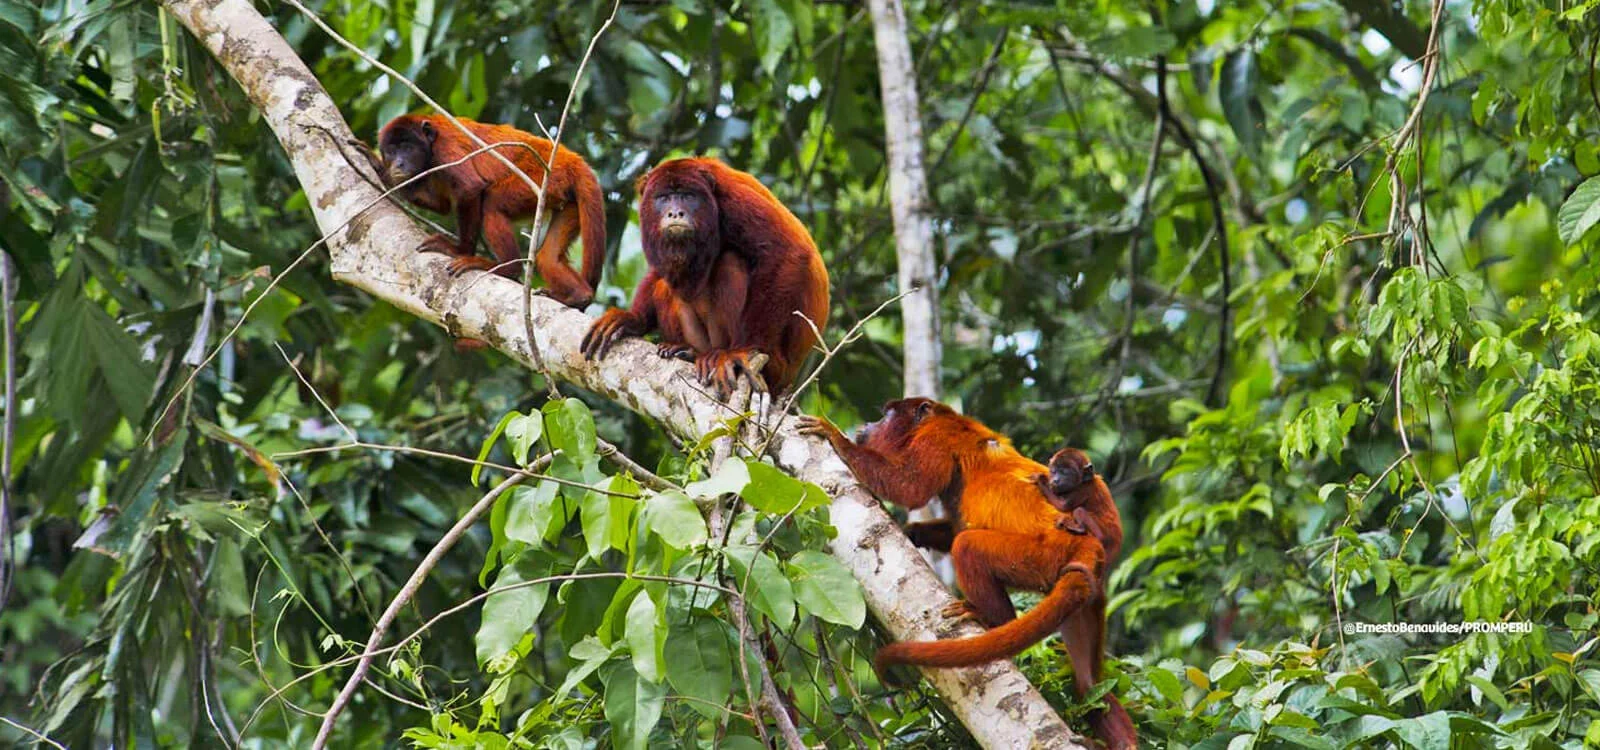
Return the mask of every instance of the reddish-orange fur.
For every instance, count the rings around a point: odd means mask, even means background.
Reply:
[[[1059,513],[1045,498],[1033,479],[1047,468],[1017,453],[1007,438],[944,405],[925,399],[907,399],[887,404],[884,419],[863,428],[854,442],[823,418],[801,417],[801,431],[825,437],[864,485],[881,498],[914,510],[939,495],[952,512],[952,520],[910,526],[907,534],[936,546],[947,540],[967,611],[992,629],[983,635],[946,641],[894,643],[879,651],[875,660],[880,669],[892,664],[950,667],[971,665],[1013,656],[1059,628],[1074,666],[1076,694],[1083,696],[1101,676],[1105,601],[1102,586],[1106,553],[1097,539],[1057,529]],[[1110,748],[1136,748],[1136,734],[1130,717],[1114,695],[1106,695],[1107,710],[1091,712],[1089,719],[1097,735]],[[1019,619],[1005,589],[1024,589],[1046,594],[1043,600]]]
[[[593,324],[582,344],[586,357],[599,358],[621,337],[660,331],[660,355],[694,360],[699,379],[725,397],[743,376],[759,387],[781,392],[793,382],[828,318],[829,277],[807,228],[764,186],[752,176],[710,158],[686,158],[664,162],[641,179],[639,211],[643,247],[650,269],[639,285],[630,310],[609,310]],[[768,357],[758,379],[748,364],[757,351]]]
[[[1099,540],[1106,554],[1106,574],[1119,557],[1123,536],[1120,514],[1105,482],[1094,472],[1088,456],[1076,448],[1066,447],[1054,454],[1050,460],[1048,473],[1034,475],[1035,484],[1048,502],[1064,515],[1058,518],[1056,527],[1074,534],[1088,534]]]
[[[456,212],[458,241],[442,235],[431,237],[421,249],[452,254],[450,272],[457,275],[471,269],[494,269],[507,277],[520,278],[518,239],[513,222],[533,218],[540,200],[523,179],[487,150],[463,162],[429,174],[401,191],[403,196],[416,205],[439,213]],[[588,306],[602,273],[606,246],[604,197],[594,173],[583,158],[563,146],[556,150],[546,190],[548,230],[534,258],[535,270],[544,279],[548,295],[576,309]],[[398,184],[431,168],[457,161],[482,148],[442,115],[403,115],[389,122],[380,133],[379,148],[390,184]],[[550,159],[552,142],[511,127],[456,118],[486,144],[514,143],[523,145],[496,147],[496,151],[521,169],[536,186],[545,184],[545,161]],[[567,248],[581,235],[582,245],[581,276],[567,261]],[[481,234],[499,263],[477,256],[476,245]]]

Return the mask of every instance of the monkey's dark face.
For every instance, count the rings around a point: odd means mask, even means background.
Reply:
[[[667,162],[646,175],[641,184],[639,215],[644,251],[651,266],[674,286],[692,287],[704,282],[722,250],[719,229],[719,210],[713,181],[697,167],[681,162]]]
[[[385,177],[391,185],[396,185],[423,173],[433,165],[433,145],[438,135],[431,122],[397,118],[380,133],[379,149],[386,171]]]
[[[704,210],[705,202],[699,194],[685,190],[670,192],[662,192],[654,197],[654,210],[658,217],[658,231],[663,238],[671,242],[686,242],[693,239],[696,232],[696,221]]]
[[[1049,483],[1052,492],[1060,496],[1064,496],[1093,481],[1095,475],[1094,468],[1087,455],[1077,449],[1065,448],[1055,454],[1050,461],[1049,470]]]
[[[884,405],[884,415],[881,419],[858,428],[855,440],[859,445],[875,448],[885,448],[901,444],[908,439],[921,423],[941,410],[950,411],[949,407],[926,398],[912,398],[890,401]]]

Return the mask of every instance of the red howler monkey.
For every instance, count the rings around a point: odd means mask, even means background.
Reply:
[[[1100,587],[1106,556],[1098,540],[1057,529],[1058,512],[1045,499],[1032,479],[1047,468],[1019,454],[1005,437],[942,404],[926,399],[906,399],[887,403],[883,419],[863,427],[853,442],[824,418],[800,417],[800,432],[824,436],[857,477],[875,496],[914,510],[938,494],[952,511],[952,519],[912,525],[906,530],[915,542],[947,543],[965,601],[946,615],[969,613],[992,629],[980,636],[943,641],[893,643],[880,650],[874,660],[881,670],[892,663],[944,667],[967,666],[1013,656],[1059,628],[1075,670],[1075,691],[1080,698],[1101,678],[1105,598]],[[1088,718],[1097,736],[1110,748],[1136,748],[1136,734],[1130,717],[1114,695],[1106,694],[1107,709],[1091,712]],[[1005,589],[1030,590],[1046,594],[1037,606],[1018,618]]]
[[[1056,527],[1072,534],[1093,536],[1100,542],[1105,552],[1106,575],[1119,556],[1123,535],[1120,514],[1105,482],[1096,475],[1089,457],[1081,450],[1068,447],[1057,451],[1050,459],[1047,472],[1034,475],[1033,481],[1048,502],[1064,515],[1057,519]]]
[[[453,255],[448,269],[455,276],[471,269],[497,269],[504,277],[521,278],[515,261],[522,256],[513,222],[534,217],[539,199],[522,178],[487,150],[458,164],[436,171],[403,189],[400,194],[415,205],[436,212],[457,214],[458,243],[443,235],[432,235],[419,249]],[[557,150],[546,190],[550,228],[535,255],[535,270],[545,280],[548,296],[579,310],[590,303],[601,275],[606,247],[603,195],[593,172],[583,158],[563,147]],[[387,184],[398,185],[434,167],[458,161],[482,148],[442,115],[403,115],[389,122],[380,132],[379,148]],[[508,126],[481,123],[465,118],[456,118],[486,144],[516,143],[495,150],[523,171],[537,186],[544,183],[552,142]],[[569,267],[566,255],[570,243],[582,234],[582,276]],[[475,255],[480,233],[499,263]]]
[[[630,310],[610,309],[591,326],[581,345],[586,358],[601,358],[619,338],[661,332],[660,356],[694,361],[700,383],[711,386],[725,399],[743,377],[755,388],[781,392],[793,382],[806,355],[826,325],[829,308],[829,279],[821,257],[806,227],[757,179],[711,158],[685,158],[664,162],[640,179],[639,217],[643,250],[650,268],[637,288]],[[751,371],[749,358],[758,351],[769,357],[760,374]]]

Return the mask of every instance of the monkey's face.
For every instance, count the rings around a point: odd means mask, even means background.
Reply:
[[[400,184],[424,172],[433,165],[433,145],[438,135],[432,123],[427,121],[407,122],[398,120],[385,129],[380,137],[379,149],[385,168],[385,176],[391,186]]]
[[[707,203],[698,192],[680,188],[669,192],[663,191],[654,196],[654,211],[658,218],[657,229],[661,237],[670,242],[678,243],[691,241],[696,236],[696,224],[706,207]]]
[[[1091,482],[1095,478],[1094,468],[1087,455],[1077,449],[1065,448],[1055,454],[1050,461],[1049,470],[1049,482],[1051,491],[1059,496],[1064,496]]]
[[[884,407],[884,415],[881,419],[858,428],[856,442],[861,445],[880,449],[901,444],[908,440],[919,426],[930,417],[949,407],[924,398],[912,398],[887,402]]]

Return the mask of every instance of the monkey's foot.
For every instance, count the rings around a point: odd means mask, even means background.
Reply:
[[[493,269],[495,264],[492,260],[475,255],[463,255],[452,258],[447,266],[448,273],[453,277],[458,277],[470,270],[482,270],[487,271]]]
[[[603,358],[616,341],[628,336],[639,335],[642,331],[637,318],[631,312],[621,309],[611,309],[602,314],[590,327],[582,340],[580,347],[586,360],[595,360]]]
[[[428,237],[417,248],[417,252],[429,252],[440,253],[455,256],[472,254],[462,252],[455,238],[445,234],[436,233]]]
[[[983,624],[977,612],[966,601],[958,599],[942,608],[940,613],[942,617],[946,619],[948,624],[952,625],[967,621]]]
[[[759,371],[751,366],[750,358],[758,353],[754,348],[733,350],[716,350],[703,353],[696,357],[695,361],[698,380],[702,385],[711,386],[719,400],[726,400],[737,388],[741,379],[749,384],[753,392],[767,392],[767,386]]]
[[[1058,519],[1055,525],[1058,530],[1062,530],[1074,535],[1086,535],[1088,531],[1087,525],[1077,521],[1075,517],[1071,515],[1065,515]]]
[[[692,347],[688,345],[680,343],[663,342],[657,348],[657,355],[664,359],[676,359],[684,361],[694,361],[694,351]]]

